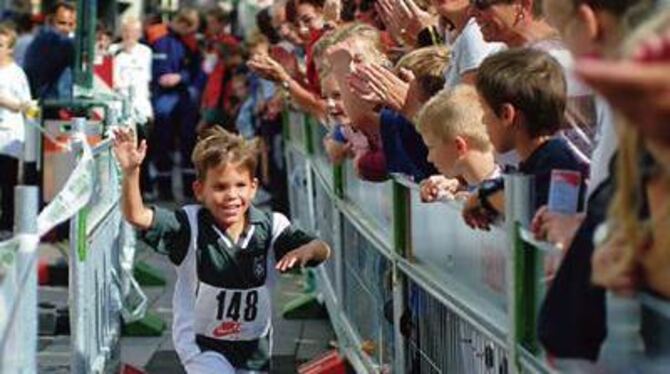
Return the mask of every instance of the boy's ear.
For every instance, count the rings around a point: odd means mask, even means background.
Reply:
[[[600,22],[598,14],[589,6],[585,4],[579,6],[576,12],[580,22],[584,25],[585,30],[590,40],[599,40],[604,37],[602,27],[600,27],[601,22]]]
[[[456,151],[459,156],[461,156],[468,152],[469,148],[467,141],[464,137],[460,136],[456,136],[453,141],[455,146]]]
[[[259,182],[258,178],[253,177],[251,182],[252,194],[252,198],[255,197],[256,194],[258,189],[259,183]]]
[[[503,123],[504,127],[508,127],[515,123],[516,111],[515,107],[509,103],[505,103],[501,105],[499,112],[499,117]]]
[[[192,184],[192,188],[195,196],[198,202],[203,202],[203,193],[204,185],[200,180],[196,179]]]

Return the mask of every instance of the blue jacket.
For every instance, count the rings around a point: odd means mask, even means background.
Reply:
[[[419,182],[428,177],[435,174],[439,174],[435,167],[427,160],[428,154],[428,150],[421,136],[415,129],[412,123],[399,113],[389,109],[383,109],[380,114],[380,130],[384,153],[386,158],[387,168],[389,173],[402,173],[412,177],[415,182]]]
[[[42,99],[64,98],[71,96],[72,82],[72,72],[71,68],[74,62],[75,52],[74,39],[60,33],[49,27],[43,27],[28,47],[25,55],[23,68],[28,78],[31,90],[35,97]]]
[[[199,51],[191,51],[184,43],[179,35],[170,29],[168,34],[157,40],[153,45],[153,52],[152,81],[155,94],[193,89],[201,93],[207,78],[201,68],[202,58]],[[172,88],[167,88],[161,87],[158,83],[158,79],[161,75],[176,73],[181,76],[181,80],[180,84]]]

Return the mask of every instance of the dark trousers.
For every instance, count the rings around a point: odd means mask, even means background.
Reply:
[[[0,230],[13,230],[14,208],[14,188],[17,186],[19,161],[15,158],[5,155],[0,155],[0,196],[1,202],[0,225]]]
[[[149,148],[149,155],[157,171],[156,181],[159,192],[163,197],[171,197],[171,173],[173,165],[172,155],[178,141],[181,161],[183,188],[185,196],[192,196],[191,185],[195,178],[195,173],[191,160],[191,156],[196,140],[196,128],[198,116],[197,96],[184,91],[159,94],[154,100],[154,109],[155,119],[153,131],[150,135]]]

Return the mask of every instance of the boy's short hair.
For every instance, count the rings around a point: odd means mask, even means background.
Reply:
[[[417,49],[406,54],[397,62],[396,67],[397,70],[404,68],[411,71],[419,82],[422,89],[427,96],[433,96],[443,88],[445,83],[445,72],[450,64],[451,56],[451,50],[446,46],[434,46]]]
[[[9,49],[13,49],[15,45],[17,37],[17,34],[14,27],[11,25],[6,23],[2,23],[1,25],[0,23],[0,35],[3,35],[7,37],[8,41],[8,45]]]
[[[192,155],[192,160],[196,170],[196,176],[200,181],[204,181],[208,170],[222,165],[229,164],[239,165],[248,170],[253,179],[257,164],[257,159],[259,147],[257,141],[245,140],[242,136],[229,132],[218,126],[212,126],[201,133]]]
[[[564,122],[567,96],[566,89],[566,82],[563,69],[557,60],[545,52],[530,48],[516,48],[500,52],[486,58],[479,67],[476,80],[476,89],[494,112],[498,115],[503,104],[510,104],[523,114],[524,125],[530,136],[535,137],[554,134]]]
[[[458,136],[468,139],[468,145],[475,149],[486,152],[491,151],[492,147],[483,120],[484,111],[478,97],[477,91],[470,85],[459,85],[452,89],[444,89],[426,103],[418,114],[416,128],[421,135],[428,133],[444,141],[449,141]]]

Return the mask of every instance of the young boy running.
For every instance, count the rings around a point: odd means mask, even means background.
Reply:
[[[143,140],[138,147],[130,130],[115,131],[114,150],[124,173],[122,207],[125,218],[141,231],[141,238],[159,253],[166,254],[176,267],[177,277],[173,299],[173,341],[181,361],[189,374],[212,373],[245,373],[268,372],[271,352],[271,310],[270,287],[275,274],[268,271],[268,266],[276,262],[275,269],[284,272],[296,266],[317,265],[329,257],[329,249],[326,245],[292,226],[286,217],[278,213],[263,212],[251,204],[259,183],[254,177],[257,149],[254,143],[215,127],[205,132],[192,153],[197,176],[192,188],[199,203],[171,211],[158,207],[146,207],[142,200],[139,185],[140,166],[148,148]]]

